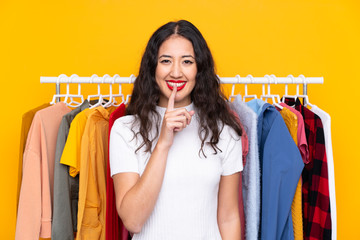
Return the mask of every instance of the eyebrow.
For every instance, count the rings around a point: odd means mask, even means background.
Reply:
[[[172,58],[172,56],[168,55],[161,55],[159,58],[159,59],[163,57]],[[182,58],[190,57],[196,59],[191,55],[183,55]]]

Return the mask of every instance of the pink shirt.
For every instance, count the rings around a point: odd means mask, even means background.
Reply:
[[[304,125],[304,121],[303,117],[300,112],[284,103],[280,103],[281,106],[285,107],[295,114],[296,114],[298,121],[298,133],[297,131],[298,147],[299,149],[304,163],[307,164],[309,161],[309,155],[308,146],[306,138]]]
[[[63,116],[72,110],[62,102],[41,110],[36,113],[31,126],[29,132],[23,157],[23,173],[19,201],[16,229],[15,240],[30,239],[51,238],[51,233],[52,207],[53,197],[54,169],[55,153],[58,130]]]

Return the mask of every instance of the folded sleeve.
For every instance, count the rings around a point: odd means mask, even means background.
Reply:
[[[130,128],[129,124],[125,124],[123,118],[118,118],[115,122],[111,130],[110,137],[109,149],[109,153],[110,171],[112,176],[118,173],[127,172],[132,172],[139,173],[139,166],[135,151],[137,149],[136,142],[137,142],[133,132]]]
[[[226,145],[224,149],[225,149],[224,156],[222,160],[222,170],[223,168],[222,175],[225,176],[230,175],[243,170],[242,155],[242,146],[241,137],[237,135],[233,129],[228,126],[225,126],[223,130],[221,135],[221,139],[223,140]]]

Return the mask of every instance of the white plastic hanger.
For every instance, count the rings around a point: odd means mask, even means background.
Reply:
[[[231,93],[229,97],[228,101],[231,102],[233,98],[234,99],[236,96],[234,94],[235,88],[235,84],[236,83],[232,84],[232,88]]]
[[[297,94],[297,97],[305,99],[304,100],[304,106],[308,106],[307,105],[311,107],[314,107],[314,105],[309,102],[309,100],[308,95],[301,95]],[[307,82],[305,76],[301,74],[302,75],[297,76],[303,80],[303,84],[307,84]]]
[[[121,77],[117,74],[115,74],[112,79],[112,83],[110,85],[110,89],[109,102],[106,103],[102,106],[106,107],[113,106],[117,107],[121,105],[121,103],[125,102],[124,95],[122,94],[121,85],[120,83],[119,86],[119,93],[117,94],[113,94],[112,91],[112,86],[115,82],[115,80],[117,77]],[[116,98],[117,97],[121,97],[122,101],[118,104],[117,105]]]
[[[126,97],[126,99],[124,103],[126,106],[129,102],[129,98],[130,99],[132,95],[130,94],[129,93]],[[136,78],[135,75],[131,74],[129,78],[129,83],[130,85],[133,81],[132,82],[133,78]]]
[[[267,99],[272,99],[273,105],[279,108],[279,109],[283,109],[283,107],[279,104],[280,102],[280,96],[276,94],[271,94],[270,87],[270,86],[272,82],[272,78],[274,79],[274,83],[277,84],[277,80],[275,76],[276,75],[270,75],[272,76],[267,75],[263,76],[268,79],[267,94],[265,94],[265,84],[262,84],[262,94],[260,97],[261,100],[266,99],[263,101],[267,102]]]
[[[98,92],[98,94],[94,95],[88,95],[88,98],[87,98],[90,104],[91,98],[98,98],[98,102],[90,106],[90,108],[94,108],[95,107],[100,106],[103,100],[103,97],[101,93],[100,92],[100,83],[98,83],[98,88],[97,86]],[[95,74],[93,74],[90,79],[90,83],[93,83],[93,81],[95,77],[99,77]]]
[[[288,95],[288,88],[286,83],[285,88],[285,95],[283,97],[282,102],[286,102],[285,101],[286,98],[290,98],[294,99],[295,102],[296,100],[296,99],[301,97],[302,98],[304,99],[304,106],[308,106],[313,107],[314,105],[309,102],[309,100],[308,95],[301,95],[299,92],[299,82],[296,86],[296,95]],[[299,75],[298,77],[302,79],[302,84],[307,84],[306,79],[304,75]],[[288,75],[292,80],[293,83],[295,83],[295,79],[292,75]]]
[[[72,83],[73,79],[74,78],[79,76],[75,74],[74,74],[72,75],[71,75],[67,84],[67,99],[64,101],[68,106],[73,107],[77,107],[81,105],[84,101],[83,95],[81,93],[81,85],[79,82],[78,87],[78,93],[77,95],[71,94],[69,94],[69,83]],[[81,102],[79,102],[72,100],[75,98],[80,98],[81,100]],[[68,104],[67,100],[68,99],[71,101]]]
[[[243,102],[246,102],[247,97],[248,98],[252,98],[257,99],[257,95],[256,94],[250,95],[248,95],[248,90],[246,82],[245,85],[245,93],[243,97]],[[246,78],[249,78],[251,83],[255,82],[254,81],[254,79],[252,75],[250,74],[246,76],[248,77]],[[239,77],[240,79],[240,76]]]
[[[231,100],[236,98],[235,92],[234,94],[235,90],[235,84],[237,83],[233,83],[232,86],[231,94],[230,95],[228,101],[231,102],[233,101]],[[238,75],[236,75],[236,77],[238,80],[237,84],[238,83],[240,82],[240,76]]]
[[[290,98],[294,99],[295,102],[299,94],[299,84],[296,85],[296,95],[288,95],[288,86],[289,85],[285,84],[285,94],[283,95],[282,102],[284,103],[286,98]],[[295,83],[295,78],[291,74],[286,77],[289,77],[291,79],[293,84]]]
[[[129,99],[130,99],[132,95],[130,94],[129,93],[126,97],[126,99],[124,103],[125,105],[129,104]]]
[[[62,97],[66,97],[66,94],[54,94],[51,102],[49,103],[52,105],[56,103],[56,99],[58,98],[60,99]],[[56,81],[57,86],[58,85],[60,84],[60,80],[63,78],[64,78],[68,77],[64,74],[60,74],[62,75],[59,75]]]
[[[82,85],[78,84],[78,94],[70,94],[69,85],[74,77],[78,77],[78,75],[74,74],[72,75],[71,75],[66,84],[66,94],[56,94],[54,95],[52,101],[49,103],[52,104],[52,105],[56,103],[56,98],[59,98],[64,97],[64,99],[63,101],[67,106],[72,107],[77,107],[81,105],[84,100],[83,96],[81,93],[81,86]],[[66,78],[68,77],[64,74],[61,74],[57,79],[57,84],[59,84],[61,79],[62,78]],[[74,101],[74,98],[80,98],[81,100],[81,102]],[[70,102],[67,101],[70,100]]]
[[[116,77],[121,77],[117,74],[112,78],[112,82],[110,84],[109,95],[102,95],[102,99],[103,101],[105,99],[103,98],[108,98],[110,100],[108,102],[102,101],[101,103],[101,105],[105,108],[112,106],[119,106],[125,101],[124,96],[122,93],[121,88],[121,84],[119,84],[119,94],[113,94],[112,87],[112,86],[115,82]],[[118,105],[116,105],[116,97],[121,97],[122,100],[120,104]],[[106,74],[103,76],[102,83],[104,83],[106,78],[110,78],[111,77],[107,74]]]
[[[103,101],[102,100],[101,105],[105,108],[112,106],[113,102],[112,86],[114,82],[114,78],[112,81],[113,82],[109,84],[109,95],[105,95],[101,96],[104,98],[105,97],[109,99],[109,101],[107,102]],[[103,77],[103,78],[102,82],[104,83],[106,78],[111,76],[107,75],[106,73]]]

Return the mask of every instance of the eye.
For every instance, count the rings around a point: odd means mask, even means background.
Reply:
[[[184,60],[184,63],[187,64],[192,64],[194,62],[190,60]]]
[[[168,59],[164,59],[159,62],[161,63],[166,63],[164,64],[169,63],[170,63],[170,60]]]

